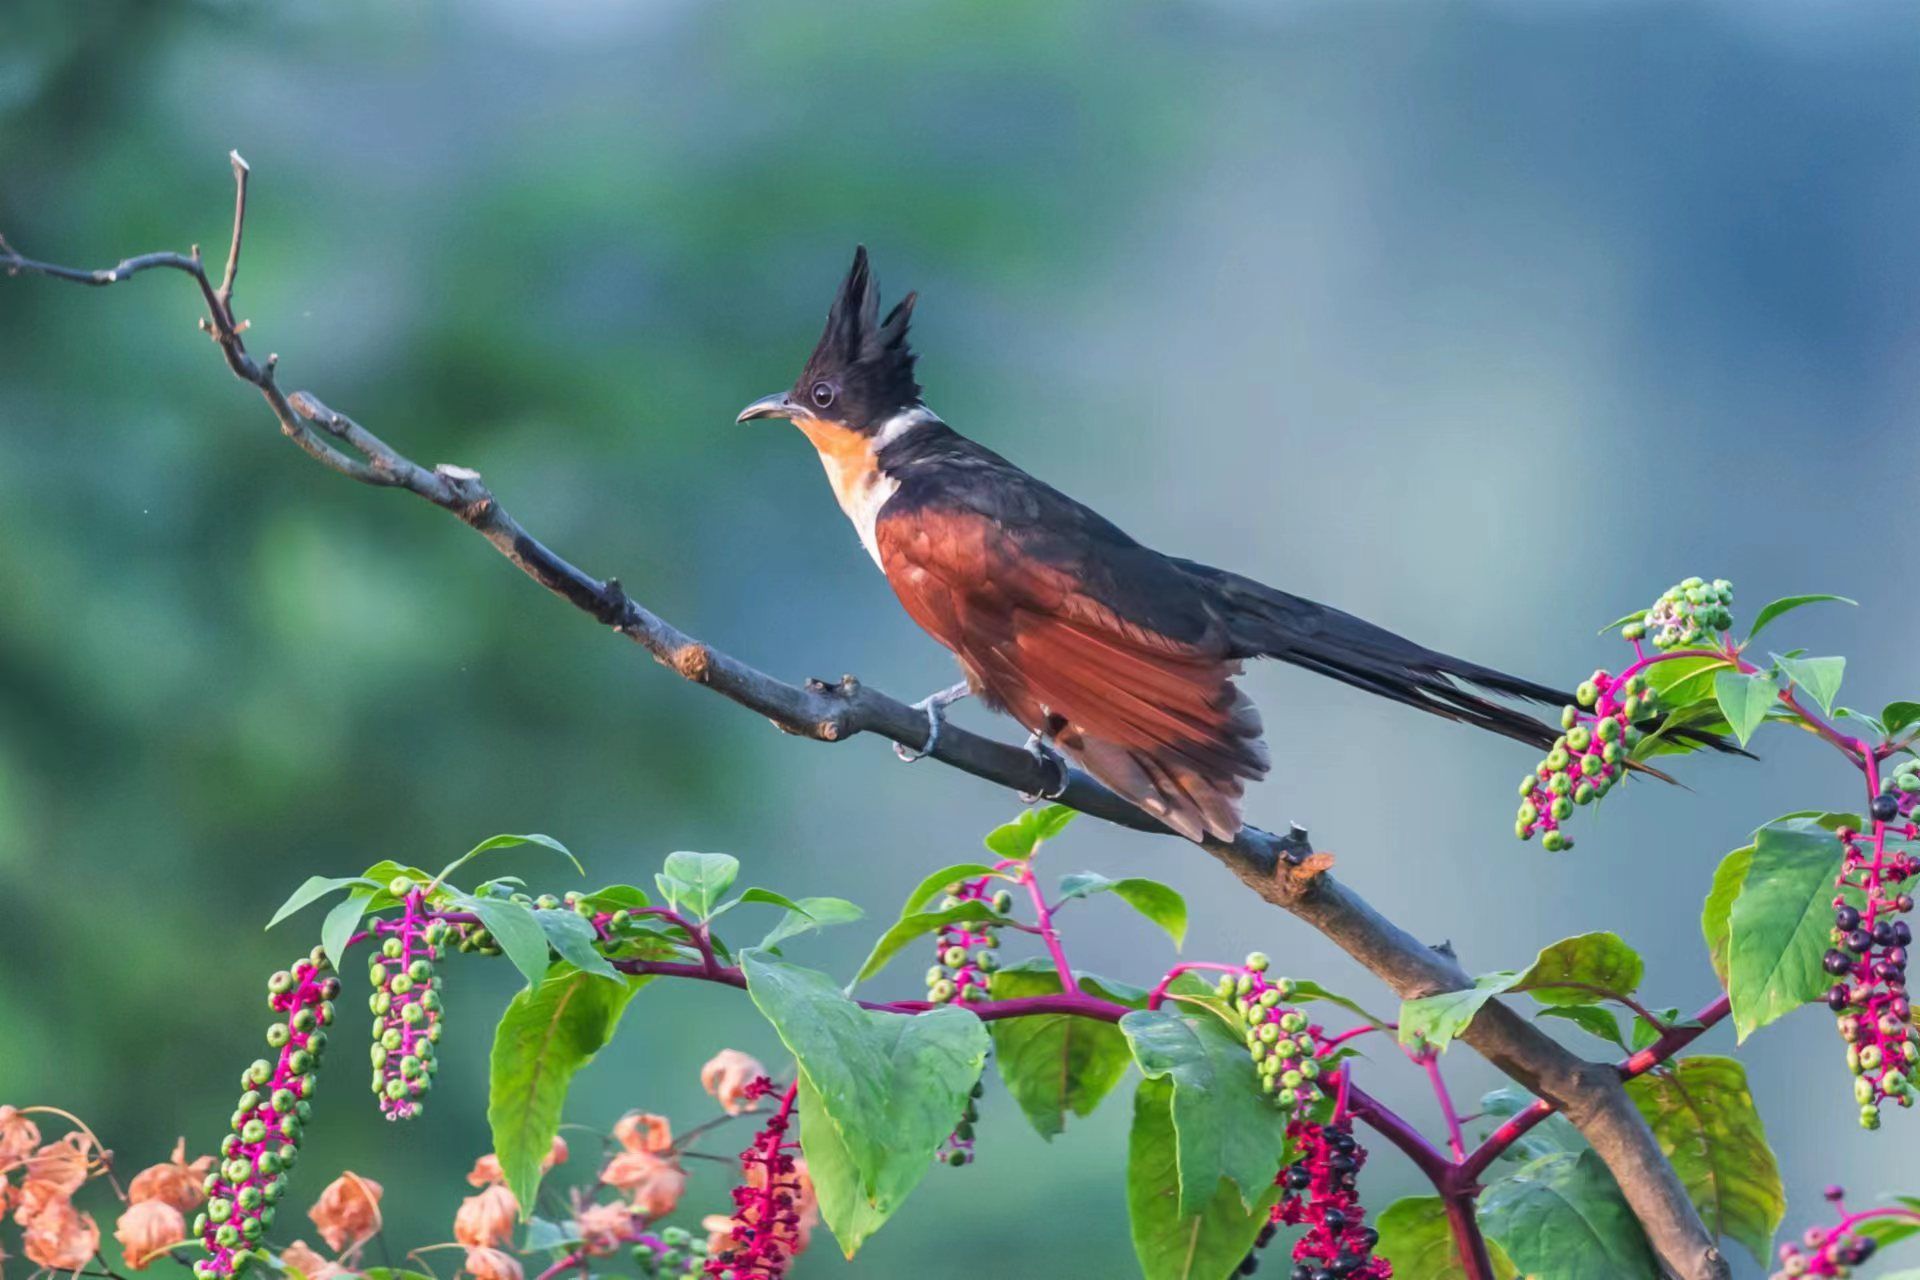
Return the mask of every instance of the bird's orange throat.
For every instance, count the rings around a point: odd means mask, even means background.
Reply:
[[[876,563],[880,563],[874,526],[880,509],[898,487],[898,482],[884,475],[878,466],[873,437],[831,421],[803,417],[795,422],[818,452],[838,504],[854,526],[862,542]]]

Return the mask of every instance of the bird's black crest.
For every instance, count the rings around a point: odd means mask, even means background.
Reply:
[[[828,315],[825,330],[793,392],[797,402],[808,405],[817,382],[832,382],[836,393],[831,415],[853,427],[874,426],[918,402],[921,387],[914,379],[915,356],[908,344],[908,326],[917,295],[909,293],[880,321],[879,294],[864,246],[860,246]]]

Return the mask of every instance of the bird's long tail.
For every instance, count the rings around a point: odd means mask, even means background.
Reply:
[[[1529,702],[1562,705],[1575,701],[1570,693],[1433,650],[1350,614],[1278,590],[1239,575],[1189,562],[1185,566],[1208,583],[1224,606],[1236,657],[1270,657],[1311,670],[1370,693],[1547,749],[1563,731],[1556,725],[1479,695],[1475,689]],[[1737,752],[1738,748],[1715,735],[1684,730],[1679,732],[1706,745]]]

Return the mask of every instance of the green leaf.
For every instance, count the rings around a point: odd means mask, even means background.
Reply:
[[[1315,981],[1303,979],[1292,979],[1289,1001],[1300,1004],[1323,1001],[1344,1009],[1382,1030],[1388,1029],[1387,1021],[1371,1012],[1347,996],[1331,991]]]
[[[445,866],[432,880],[436,885],[444,882],[454,871],[479,854],[497,849],[533,844],[559,853],[568,859],[579,874],[584,875],[584,869],[577,858],[562,844],[552,837],[542,834],[500,834],[487,839]]]
[[[1866,1219],[1855,1225],[1854,1234],[1871,1237],[1882,1247],[1920,1234],[1920,1217],[1900,1217],[1887,1216]],[[1892,1197],[1899,1205],[1920,1215],[1920,1197],[1902,1196]],[[1902,1280],[1905,1276],[1920,1280],[1920,1271],[1909,1271],[1881,1276],[1877,1280]]]
[[[1402,1044],[1410,1045],[1418,1038],[1423,1038],[1435,1051],[1442,1051],[1472,1020],[1488,1000],[1511,987],[1520,975],[1514,971],[1498,971],[1477,977],[1472,987],[1402,1002],[1399,1020],[1399,1038]]]
[[[1880,717],[1883,727],[1888,735],[1894,735],[1911,726],[1920,722],[1920,702],[1900,700],[1889,703],[1882,709]]]
[[[1786,1213],[1786,1197],[1779,1170],[1740,1063],[1731,1058],[1705,1055],[1681,1059],[1667,1072],[1648,1073],[1626,1083],[1627,1092],[1651,1129],[1710,1231],[1737,1240],[1765,1266],[1771,1241]]]
[[[423,887],[429,885],[433,877],[420,868],[403,864],[391,859],[384,859],[375,863],[364,872],[362,878],[376,887],[367,909],[371,912],[379,912],[399,905],[401,900],[389,892],[389,884],[398,877],[404,876]],[[430,901],[443,902],[448,890],[442,885],[429,897]]]
[[[1597,995],[1631,996],[1637,990],[1644,973],[1644,964],[1638,953],[1612,932],[1594,932],[1563,939],[1540,951],[1533,965],[1508,990],[1528,993],[1545,1005],[1570,1005],[1591,1003]]]
[[[314,875],[310,877],[297,889],[288,898],[272,916],[265,928],[270,929],[293,914],[328,894],[350,886],[379,887],[365,877],[326,877]]]
[[[1629,1052],[1637,1052],[1656,1043],[1664,1032],[1644,1018],[1636,1014],[1631,1025]],[[1673,1027],[1681,1020],[1678,1008],[1670,1008],[1660,1010],[1651,1010],[1664,1026]]]
[[[627,1002],[645,980],[601,982],[563,962],[555,964],[542,981],[514,996],[497,1027],[490,1062],[488,1121],[507,1184],[526,1211],[535,1204],[542,1163],[556,1134],[570,1080],[610,1040]]]
[[[1518,1166],[1555,1153],[1578,1153],[1589,1149],[1586,1140],[1564,1115],[1556,1111],[1535,1125],[1498,1158],[1503,1162]],[[1503,1088],[1487,1092],[1480,1100],[1481,1119],[1504,1122],[1534,1104],[1533,1097],[1513,1088]]]
[[[1590,1152],[1552,1154],[1528,1164],[1488,1189],[1480,1201],[1481,1220],[1488,1235],[1501,1244],[1529,1280],[1657,1280],[1661,1274],[1643,1233],[1621,1193],[1597,1155]]]
[[[1831,927],[1835,876],[1840,870],[1841,846],[1831,833],[1812,821],[1801,819],[1762,828],[1757,834],[1748,872],[1731,908],[1728,955],[1728,987],[1738,1040],[1821,995],[1832,981],[1821,966]]]
[[[762,949],[771,949],[791,938],[810,931],[857,921],[864,917],[864,910],[848,900],[835,897],[805,897],[795,901],[796,910],[790,910],[760,942]]]
[[[985,837],[985,846],[1001,858],[1013,860],[1029,860],[1041,844],[1056,837],[1077,815],[1076,811],[1064,805],[1053,804],[1026,809],[1012,821],[997,828]]]
[[[949,923],[1005,922],[1006,918],[995,913],[986,902],[979,900],[966,900],[953,907],[904,915],[879,939],[856,975],[855,982],[865,981],[875,975],[896,955],[917,938],[938,932]]]
[[[668,902],[677,908],[683,905],[701,920],[708,916],[737,877],[739,869],[739,860],[728,854],[686,852],[670,853],[666,858],[663,872],[656,876],[657,887]]]
[[[1132,1059],[1126,1037],[1116,1025],[1074,1015],[1046,1014],[997,1020],[989,1025],[998,1071],[1009,1092],[1036,1130],[1048,1139],[1064,1131],[1067,1113],[1088,1117],[1125,1074]],[[990,991],[994,1000],[1057,994],[1063,989],[1059,975],[1047,966],[1003,968],[992,973]]]
[[[1538,1012],[1538,1017],[1556,1017],[1571,1021],[1590,1034],[1624,1049],[1628,1047],[1617,1018],[1612,1010],[1596,1004],[1548,1006]]]
[[[1793,683],[1805,689],[1816,701],[1824,712],[1831,714],[1834,700],[1842,683],[1846,662],[1845,657],[1792,658],[1776,656],[1776,663]]]
[[[526,1253],[543,1252],[570,1247],[582,1241],[576,1222],[556,1222],[536,1215],[527,1219],[525,1238],[520,1250]]]
[[[949,887],[961,882],[995,874],[990,866],[975,862],[951,864],[927,876],[908,897],[899,913],[902,918],[919,912],[929,902],[947,892]]]
[[[892,1210],[882,1210],[869,1201],[862,1189],[861,1174],[839,1132],[824,1107],[819,1094],[803,1073],[798,1078],[797,1099],[801,1146],[824,1218],[849,1259],[886,1221]]]
[[[1785,613],[1811,603],[1824,602],[1835,602],[1857,606],[1857,601],[1841,596],[1828,594],[1808,594],[1777,599],[1762,607],[1756,616],[1748,638],[1749,644],[1772,621]]]
[[[1755,846],[1749,845],[1733,850],[1723,858],[1714,875],[1709,893],[1704,901],[1701,924],[1711,963],[1723,989],[1728,986],[1728,965],[1727,954],[1731,929],[1731,914],[1734,903],[1748,874]]]
[[[634,886],[621,884],[609,886],[583,896],[584,901],[593,909],[611,912],[622,910],[633,911],[651,906],[651,897],[643,890]]]
[[[1629,623],[1643,618],[1648,610],[1642,609],[1637,609],[1618,618],[1600,629],[1596,634],[1604,635]]]
[[[1764,673],[1749,675],[1723,670],[1714,675],[1713,694],[1740,745],[1745,746],[1777,701],[1778,690],[1771,675]]]
[[[763,904],[783,907],[790,912],[798,912],[803,915],[810,914],[797,902],[774,891],[756,887],[751,887],[744,891],[739,900],[742,904]]]
[[[1238,1185],[1242,1205],[1255,1206],[1273,1181],[1286,1145],[1286,1116],[1260,1088],[1244,1042],[1216,1018],[1163,1010],[1130,1012],[1119,1022],[1138,1065],[1148,1079],[1167,1078],[1173,1084],[1172,1115],[1178,1138],[1179,1208],[1183,1217],[1202,1212],[1223,1177]]]
[[[1095,893],[1111,892],[1159,927],[1171,937],[1177,949],[1183,945],[1188,923],[1188,909],[1183,897],[1170,887],[1151,879],[1134,877],[1114,880],[1093,872],[1079,872],[1062,878],[1060,890],[1061,900],[1085,897]]]
[[[1438,1196],[1417,1196],[1398,1199],[1379,1215],[1375,1226],[1380,1235],[1374,1253],[1391,1261],[1395,1280],[1469,1280],[1469,1274],[1461,1262],[1443,1202]],[[1496,1280],[1516,1280],[1517,1270],[1496,1241],[1487,1240]]]
[[[802,1078],[817,1097],[816,1115],[825,1122],[802,1126],[803,1144],[811,1158],[809,1129],[828,1129],[843,1151],[833,1190],[821,1187],[822,1213],[849,1256],[899,1205],[930,1169],[935,1153],[960,1116],[983,1067],[989,1044],[988,1032],[974,1015],[951,1005],[912,1016],[869,1012],[844,995],[826,975],[778,962],[761,951],[749,950],[740,957],[750,996],[796,1058]],[[815,1186],[821,1186],[822,1171],[814,1168]]]
[[[507,957],[533,986],[539,984],[547,972],[549,957],[547,934],[535,918],[533,910],[524,904],[507,899],[456,895],[454,901],[461,909],[473,912],[499,944]]]
[[[342,970],[344,953],[364,914],[372,892],[364,887],[356,889],[327,913],[321,928],[321,944],[335,972]]]
[[[1177,1166],[1177,1134],[1173,1110],[1174,1086],[1166,1080],[1143,1079],[1136,1093],[1127,1167],[1127,1196],[1132,1240],[1144,1280],[1219,1280],[1233,1273],[1259,1236],[1278,1191],[1270,1185],[1253,1207],[1246,1207],[1232,1182],[1220,1177],[1193,1212],[1183,1211],[1180,1203],[1186,1198]]]
[[[596,948],[598,936],[592,924],[570,908],[535,910],[532,914],[554,951],[578,969],[607,979],[620,980],[621,976]]]

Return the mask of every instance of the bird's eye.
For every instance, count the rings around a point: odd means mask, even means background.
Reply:
[[[827,381],[820,381],[813,385],[810,392],[811,401],[816,408],[824,409],[832,405],[836,396],[836,389],[832,383]]]

